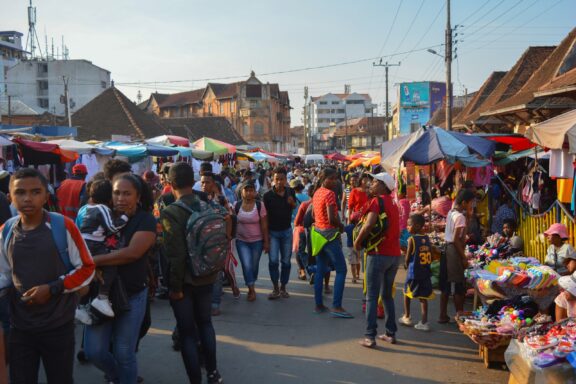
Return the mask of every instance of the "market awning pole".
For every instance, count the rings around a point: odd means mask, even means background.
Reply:
[[[429,209],[430,213],[429,214],[429,218],[430,230],[432,231],[432,184],[432,172],[433,166],[431,163],[429,166],[429,182],[428,180],[429,186]]]

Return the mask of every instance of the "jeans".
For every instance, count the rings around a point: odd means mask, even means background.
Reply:
[[[291,228],[281,231],[269,231],[270,239],[269,264],[269,271],[271,279],[274,285],[277,285],[279,279],[282,286],[284,286],[288,283],[290,275],[291,261],[292,235],[293,237],[292,229]],[[281,273],[279,273],[279,265],[281,262]]]
[[[395,334],[397,330],[394,300],[392,295],[394,282],[400,260],[399,256],[368,255],[366,259],[366,277],[367,293],[366,298],[367,302],[366,309],[366,318],[367,326],[365,336],[371,339],[375,339],[377,332],[377,313],[378,297],[381,296],[384,304],[386,319],[385,326],[386,334],[390,336]]]
[[[137,369],[136,347],[139,338],[139,334],[146,310],[148,289],[146,288],[129,298],[130,310],[117,316],[112,320],[98,326],[85,326],[84,345],[86,358],[107,375],[109,379],[120,384],[135,384],[137,380],[138,367]],[[110,342],[112,342],[112,354],[110,350]]]
[[[213,285],[209,285],[197,286],[185,285],[183,289],[184,298],[180,300],[176,301],[171,300],[170,303],[176,319],[181,347],[181,354],[190,383],[196,384],[200,384],[202,380],[198,346],[200,343],[207,372],[211,373],[217,369],[216,358],[216,338],[211,317],[211,308]]]
[[[212,306],[212,308],[217,309],[219,309],[221,301],[221,298],[223,294],[223,283],[224,273],[225,272],[221,271],[217,273],[217,277],[215,281],[212,285],[212,290],[213,290],[211,298]]]
[[[342,247],[340,237],[327,243],[316,257],[316,274],[314,280],[314,293],[316,306],[323,306],[322,296],[323,282],[324,274],[330,271],[330,263],[332,263],[336,273],[334,284],[333,301],[332,308],[340,308],[342,305],[342,301],[347,271],[347,267],[344,255],[342,251]]]
[[[299,233],[299,240],[297,253],[296,257],[298,265],[300,269],[307,270],[308,266],[308,255],[306,251],[307,245],[307,239],[306,232],[304,231]]]
[[[11,384],[20,384],[37,383],[40,360],[42,360],[48,384],[73,384],[73,374],[75,339],[74,334],[74,322],[65,325],[52,330],[39,332],[23,331],[13,328],[9,336],[9,358],[10,380]]]
[[[259,264],[263,248],[263,241],[247,242],[236,239],[236,245],[237,251],[240,261],[246,286],[254,286],[256,280],[257,280],[259,269]]]

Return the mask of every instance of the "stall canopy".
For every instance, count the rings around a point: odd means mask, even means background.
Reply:
[[[490,140],[496,142],[497,144],[496,150],[503,150],[505,151],[510,150],[514,152],[522,151],[533,148],[537,145],[524,136],[519,134],[485,134],[481,133],[479,134],[475,134],[475,136]]]
[[[5,137],[0,135],[0,146],[7,146],[14,145],[14,142],[13,142],[9,139]]]
[[[199,139],[192,144],[193,148],[199,149],[205,151],[212,152],[216,155],[222,155],[230,153],[236,153],[236,147],[230,144],[214,139],[206,137],[201,137],[203,138]]]
[[[545,148],[556,149],[562,149],[565,141],[567,140],[569,144],[569,149],[570,153],[576,153],[576,109],[575,109],[528,128],[525,134],[525,136],[533,142]]]
[[[70,162],[76,161],[79,157],[78,153],[62,149],[57,145],[31,141],[19,138],[12,140],[16,144],[23,158],[25,166],[32,165],[54,164]]]
[[[513,162],[524,158],[541,159],[550,159],[550,152],[544,152],[543,148],[537,147],[537,148],[529,149],[508,154],[504,154],[501,158],[494,161],[494,165],[495,164],[500,166],[509,164]]]
[[[114,155],[114,150],[106,148],[96,147],[92,145],[82,142],[70,139],[62,139],[60,140],[55,140],[45,141],[45,143],[58,145],[62,149],[78,153],[79,154],[85,154],[96,153],[101,155],[110,156]]]
[[[172,146],[189,147],[190,143],[188,139],[184,137],[172,135],[163,135],[148,139],[145,141],[150,144],[160,145],[167,146]]]
[[[266,153],[260,151],[256,152],[249,153],[249,156],[253,158],[256,161],[263,161],[278,162],[278,159],[275,157]]]
[[[347,157],[340,153],[338,152],[336,152],[323,156],[327,159],[335,161],[343,162],[348,160]]]

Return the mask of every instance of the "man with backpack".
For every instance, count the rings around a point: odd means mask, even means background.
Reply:
[[[0,293],[10,295],[11,329],[9,337],[9,357],[11,383],[37,383],[40,359],[44,367],[48,383],[73,384],[74,336],[74,317],[78,299],[76,291],[88,285],[94,276],[95,265],[78,229],[72,220],[56,213],[48,213],[42,209],[48,198],[48,182],[42,174],[35,169],[23,168],[13,174],[10,184],[10,195],[19,215],[7,221],[1,229],[0,242]]]
[[[365,347],[372,348],[376,346],[377,326],[377,312],[378,298],[380,294],[384,303],[386,316],[385,333],[377,337],[381,340],[395,344],[396,340],[395,334],[397,330],[393,292],[394,282],[401,256],[400,243],[399,216],[399,210],[391,195],[395,187],[395,181],[388,173],[382,172],[377,174],[372,174],[371,193],[374,197],[368,204],[361,228],[355,237],[354,244],[354,249],[358,251],[364,248],[367,253],[365,271],[367,290],[366,330],[365,337],[360,343]]]
[[[181,346],[181,352],[187,374],[191,383],[202,383],[198,346],[200,342],[209,383],[223,383],[217,368],[216,355],[216,339],[211,316],[211,307],[213,286],[219,272],[223,266],[227,250],[227,238],[226,234],[230,224],[224,220],[224,214],[208,203],[203,202],[193,193],[194,177],[193,169],[187,163],[176,163],[169,169],[169,179],[176,201],[161,212],[165,252],[168,262],[168,282],[170,303],[176,318]]]

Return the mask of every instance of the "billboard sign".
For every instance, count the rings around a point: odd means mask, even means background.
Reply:
[[[442,107],[444,100],[446,96],[446,87],[445,83],[435,82],[430,83],[430,102],[431,116],[437,109]]]
[[[402,135],[409,134],[419,129],[421,126],[426,124],[430,119],[431,113],[430,108],[426,107],[424,108],[400,108],[399,113],[399,118],[400,134]]]
[[[429,82],[416,82],[414,83],[400,83],[400,107],[407,108],[416,108],[429,107],[430,101]]]

